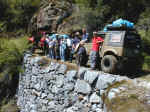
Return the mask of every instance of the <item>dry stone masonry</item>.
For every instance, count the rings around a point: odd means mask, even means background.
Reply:
[[[67,70],[67,65],[53,62],[49,62],[51,63],[45,67],[42,67],[38,62],[43,59],[41,58],[43,57],[34,57],[33,58],[31,54],[26,54],[24,57],[24,66],[25,72],[20,75],[18,91],[17,95],[18,97],[17,105],[19,106],[21,112],[111,112],[113,111],[108,111],[108,109],[105,103],[106,99],[105,101],[104,95],[108,94],[107,95],[108,99],[110,100],[116,97],[116,94],[126,89],[126,87],[124,86],[110,89],[110,86],[114,85],[116,83],[122,83],[122,82],[130,80],[126,77],[121,77],[117,75],[113,75],[104,73],[99,71],[93,71],[86,68],[80,67],[79,70]],[[108,91],[109,88],[109,93]]]

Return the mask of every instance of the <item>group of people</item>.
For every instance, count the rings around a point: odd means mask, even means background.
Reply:
[[[78,33],[80,32],[75,32],[75,34],[74,35],[60,34],[54,34],[50,35],[45,33],[44,31],[42,34],[42,36],[40,40],[40,45],[43,50],[45,54],[47,54],[49,58],[59,60],[59,59],[64,62],[64,61],[68,61],[72,62],[74,54],[75,54],[75,57],[77,65],[84,66],[85,66],[88,60],[87,51],[86,53],[86,48],[84,46],[88,41],[89,40],[89,36],[85,29],[82,29],[82,34]],[[93,32],[92,45],[92,49],[90,55],[91,68],[94,69],[96,68],[99,56],[99,50],[100,42],[101,44],[104,40],[100,37],[97,36],[97,32]]]

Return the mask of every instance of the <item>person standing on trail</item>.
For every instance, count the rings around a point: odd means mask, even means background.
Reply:
[[[73,40],[71,36],[69,34],[68,37],[66,40],[67,44],[66,57],[69,62],[72,62],[72,56],[73,58],[72,52],[72,48]]]
[[[46,40],[46,32],[43,32],[42,34],[42,38],[40,40],[40,45],[43,51],[44,55],[48,54],[47,53],[47,48],[48,46]]]
[[[74,51],[76,47],[80,42],[80,34],[81,33],[77,32],[76,31],[75,36],[73,40],[73,47],[72,45]]]
[[[56,34],[55,43],[54,52],[55,50],[55,57],[57,61],[60,57],[60,55],[59,51],[60,45],[58,36],[60,35]]]
[[[103,41],[103,38],[98,36],[97,33],[98,32],[93,32],[92,45],[92,49],[90,53],[90,59],[91,65],[90,63],[91,69],[95,70],[93,69],[96,69],[97,64],[99,57],[99,49],[102,42],[103,44],[104,39]]]
[[[31,52],[34,52],[35,50],[35,37],[32,35],[31,34],[28,38],[29,45],[30,44],[32,44],[31,48]]]
[[[63,35],[61,35],[60,44],[60,57],[61,61],[64,61],[62,62],[66,61],[66,57],[65,52],[66,52],[67,44],[66,40]]]
[[[76,64],[79,66],[85,66],[87,62],[87,55],[86,50],[84,46],[84,42],[82,41],[80,41],[79,46],[76,57]]]
[[[89,34],[87,33],[85,28],[83,28],[82,31],[82,41],[86,43],[88,40]]]
[[[49,47],[49,58],[54,59],[55,59],[55,51],[54,53],[55,41],[54,40],[50,38],[48,43]]]

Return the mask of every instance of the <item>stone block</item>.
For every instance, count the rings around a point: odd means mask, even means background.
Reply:
[[[101,105],[102,101],[102,100],[100,96],[99,96],[95,93],[93,93],[90,97],[90,103],[100,103]]]
[[[89,83],[85,82],[87,81],[81,80],[78,79],[75,86],[75,91],[79,92],[77,93],[90,94],[91,92],[91,85],[90,87]]]
[[[111,85],[115,82],[115,78],[111,75],[106,75],[100,74],[102,75],[99,75],[96,85],[96,88],[100,90],[106,89],[109,85]]]
[[[78,78],[80,79],[84,79],[84,75],[87,70],[87,68],[81,67],[80,66],[78,73]]]
[[[99,72],[93,71],[86,71],[84,76],[84,80],[90,83],[90,84],[94,83],[92,82],[95,81],[95,80],[98,76]]]
[[[69,81],[73,81],[77,76],[77,71],[73,70],[69,71],[66,73],[66,80]]]

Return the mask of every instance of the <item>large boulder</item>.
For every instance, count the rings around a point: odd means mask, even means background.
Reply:
[[[78,21],[76,21],[72,15],[72,14],[76,9],[76,7],[72,0],[54,0],[44,1],[45,0],[41,1],[41,7],[39,11],[35,14],[31,20],[30,28],[31,30],[42,29],[50,31],[50,32],[55,31],[61,33],[65,33],[71,30],[72,29],[72,25],[78,23]]]
[[[137,87],[138,83],[135,84],[131,81],[122,81],[122,82],[114,84],[113,86],[108,89],[107,90],[104,95],[104,103],[107,104],[103,107],[108,111],[106,112],[148,112],[150,108],[149,99],[148,100],[149,94],[149,89],[145,88],[147,87],[138,86]]]

